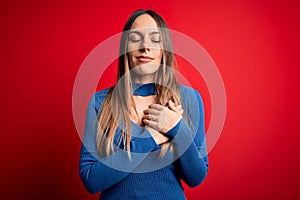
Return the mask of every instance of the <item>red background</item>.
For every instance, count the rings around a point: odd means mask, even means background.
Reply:
[[[299,83],[297,78],[300,74],[299,63],[299,14],[300,6],[298,2],[289,0],[281,1],[237,1],[187,1],[183,2],[167,1],[127,1],[95,1],[11,1],[0,1],[1,44],[1,66],[0,70],[1,84],[1,151],[2,155],[0,168],[1,176],[1,199],[97,199],[97,195],[90,195],[84,188],[78,176],[78,167],[80,140],[75,128],[72,116],[72,90],[77,71],[84,59],[93,48],[107,38],[121,31],[123,25],[130,14],[138,8],[151,8],[159,12],[165,19],[171,28],[189,35],[201,44],[216,62],[225,84],[227,96],[227,114],[224,128],[216,147],[209,153],[210,165],[209,174],[202,185],[194,189],[186,188],[187,199],[299,199],[299,150],[297,146],[299,139]],[[205,86],[197,83],[198,79],[193,76],[193,70],[187,66],[182,66],[187,77],[195,88],[202,93],[206,106],[208,120],[210,115],[210,101]],[[107,72],[108,77],[103,78],[100,88],[111,85],[114,78]],[[181,60],[182,65],[187,64]]]

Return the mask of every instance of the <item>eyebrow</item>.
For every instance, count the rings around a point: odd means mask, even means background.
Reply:
[[[150,33],[151,35],[154,34],[160,34],[160,32],[156,31],[154,31]]]
[[[138,31],[131,31],[129,34],[135,33],[141,35],[142,35],[142,33]],[[158,31],[153,31],[149,33],[151,34],[150,35],[156,34],[160,34],[160,32]]]

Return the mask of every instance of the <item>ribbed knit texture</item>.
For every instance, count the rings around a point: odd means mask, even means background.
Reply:
[[[83,143],[80,154],[80,176],[86,189],[91,193],[101,192],[99,199],[104,200],[134,199],[153,200],[180,200],[185,198],[181,181],[182,179],[189,187],[194,187],[200,184],[206,176],[208,169],[208,161],[205,141],[204,122],[204,112],[202,99],[197,91],[187,86],[180,86],[182,106],[190,121],[182,119],[166,134],[171,140],[174,150],[173,152],[168,152],[164,158],[150,157],[154,154],[159,155],[160,146],[156,144],[148,131],[142,127],[132,122],[132,137],[130,142],[132,153],[139,153],[137,157],[133,156],[131,161],[128,157],[126,152],[115,154],[106,158],[102,158],[97,154],[96,145],[97,115],[107,94],[108,89],[97,92],[90,101],[86,116],[85,134],[83,139]],[[155,94],[155,83],[147,84],[133,84],[134,95],[146,96]],[[150,171],[151,166],[164,161],[169,158],[179,158],[172,162],[159,168]],[[118,128],[115,135],[114,143],[119,145],[118,140],[121,133],[120,127]],[[124,148],[121,141],[120,150]]]

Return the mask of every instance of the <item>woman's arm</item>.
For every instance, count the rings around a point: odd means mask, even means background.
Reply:
[[[185,94],[185,91],[183,91],[182,97],[190,98],[188,101],[184,101],[184,105],[186,112],[189,112],[192,128],[190,128],[182,118],[177,125],[165,134],[172,139],[172,143],[174,146],[174,150],[179,158],[175,163],[178,170],[182,179],[185,183],[191,187],[194,187],[200,184],[205,178],[207,174],[208,170],[208,159],[207,155],[205,134],[204,123],[204,113],[203,102],[198,92],[195,89],[193,93]]]
[[[97,151],[96,142],[97,125],[98,125],[97,115],[99,108],[96,107],[102,102],[104,98],[102,95],[102,99],[98,96],[94,96],[90,102],[87,110],[86,117],[86,121],[83,142],[80,153],[80,169],[79,171],[81,179],[84,185],[89,192],[94,194],[95,193],[100,192],[108,188],[117,183],[126,177],[129,173],[134,171],[137,166],[144,160],[148,153],[154,150],[158,147],[148,131],[140,129],[144,131],[138,134],[142,137],[132,137],[132,140],[130,142],[132,152],[139,152],[138,156],[131,159],[128,156],[127,152],[120,148],[118,151],[111,156],[105,157],[100,157]],[[117,130],[116,136],[120,130]]]
[[[182,113],[178,104],[177,108],[170,104],[171,105],[167,107],[157,104],[153,104],[149,105],[149,108],[144,111],[145,115],[143,121],[147,125],[163,133],[170,138],[175,150],[175,158],[179,158],[176,162],[181,177],[190,187],[194,187],[200,184],[206,176],[208,169],[208,163],[205,139],[204,120],[204,112],[203,103],[199,93],[194,89],[183,86],[181,88],[181,96],[184,110],[187,114],[187,117],[189,121],[189,126],[182,118]]]
[[[128,175],[128,173],[113,169],[113,168],[108,166],[104,163],[103,163],[92,155],[92,153],[83,145],[82,144],[80,155],[80,169],[79,171],[81,179],[85,187],[90,193],[94,194],[98,192],[100,192],[118,182],[124,178]]]

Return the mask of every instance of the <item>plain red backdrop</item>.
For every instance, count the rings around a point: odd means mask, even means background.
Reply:
[[[97,195],[90,195],[84,188],[78,175],[79,150],[81,142],[74,125],[72,114],[72,90],[77,71],[84,59],[93,48],[112,35],[120,32],[128,16],[136,9],[143,8],[156,10],[165,18],[170,28],[184,33],[193,38],[204,47],[215,61],[224,80],[227,96],[227,113],[225,125],[219,141],[209,155],[210,165],[209,174],[202,185],[194,189],[186,188],[187,199],[299,199],[299,139],[299,83],[297,79],[300,73],[299,64],[300,29],[299,18],[300,3],[291,0],[279,1],[241,1],[237,0],[225,1],[141,1],[129,0],[123,1],[1,1],[0,12],[1,34],[1,66],[0,70],[1,84],[1,151],[2,155],[0,168],[1,174],[1,199],[97,199]],[[210,102],[209,95],[205,86],[198,77],[193,77],[193,70],[186,61],[180,60],[182,70],[193,86],[201,92],[204,98],[206,109],[207,125],[210,117]],[[112,73],[108,72],[106,77],[102,77],[99,88],[111,85],[115,79]],[[114,66],[108,69],[114,73]]]

